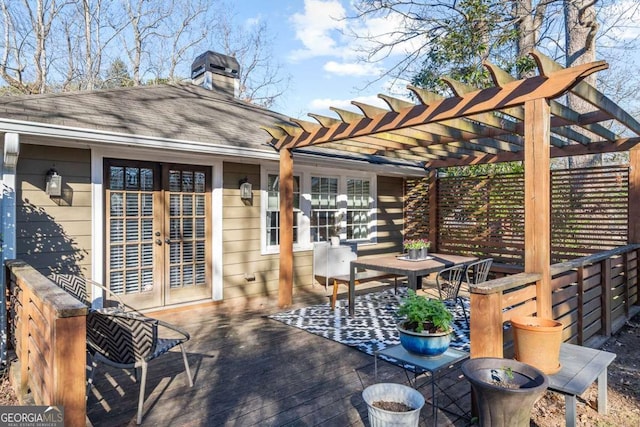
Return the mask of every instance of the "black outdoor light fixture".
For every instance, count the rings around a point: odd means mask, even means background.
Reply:
[[[248,180],[246,177],[239,181],[240,187],[240,198],[243,200],[251,200],[253,196],[252,191],[252,185]]]
[[[46,184],[45,189],[46,194],[51,197],[60,197],[62,194],[62,176],[58,174],[57,170],[51,168],[47,173],[45,179]]]

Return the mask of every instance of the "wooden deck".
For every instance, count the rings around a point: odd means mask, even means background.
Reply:
[[[194,379],[194,388],[188,387],[180,352],[174,351],[151,362],[147,384],[143,425],[156,426],[284,426],[357,426],[368,425],[366,404],[362,401],[361,392],[366,386],[380,381],[408,383],[403,369],[383,361],[379,362],[378,380],[374,379],[374,362],[373,357],[354,349],[267,318],[277,308],[244,309],[207,306],[154,316],[174,323],[190,331],[192,337],[186,347]],[[100,365],[96,373],[95,386],[89,395],[87,406],[89,423],[94,426],[114,426],[135,425],[138,387],[129,372]],[[458,371],[438,381],[464,408],[470,408],[469,386]],[[469,424],[468,420],[444,411],[439,411],[438,426],[463,426]],[[430,405],[426,404],[421,413],[421,425],[433,425]],[[306,297],[301,305],[327,300],[323,289],[319,294]],[[451,400],[439,395],[439,406],[461,413],[451,404]],[[425,386],[419,389],[428,399],[431,387]]]

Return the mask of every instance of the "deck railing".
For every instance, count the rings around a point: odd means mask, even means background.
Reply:
[[[633,244],[551,266],[552,284],[552,307],[553,317],[564,324],[563,341],[584,345],[600,337],[607,337],[623,326],[624,322],[640,309],[638,295],[638,280],[640,244]],[[537,285],[542,275],[535,273],[520,273],[485,282],[470,288],[471,310],[470,329],[471,357],[503,357],[512,350],[512,336],[508,323],[513,315],[532,315],[536,313]]]
[[[8,312],[8,322],[9,346],[14,348],[17,360],[12,367],[13,385],[21,404],[25,404],[28,394],[36,405],[62,406],[64,410],[64,426],[86,426],[86,401],[85,397],[86,383],[86,321],[87,307],[48,279],[26,263],[19,261],[6,261],[7,286],[9,291]]]

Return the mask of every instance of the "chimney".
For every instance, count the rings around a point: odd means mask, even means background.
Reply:
[[[232,96],[236,96],[239,88],[238,73],[239,75],[239,65],[236,58],[211,51],[207,51],[199,56],[193,61],[191,68],[191,76],[193,84],[198,85],[210,90],[214,90],[222,92]]]

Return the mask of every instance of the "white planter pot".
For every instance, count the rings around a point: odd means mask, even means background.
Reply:
[[[417,427],[419,423],[421,408],[424,406],[425,400],[421,393],[410,387],[401,384],[391,383],[380,383],[369,386],[362,393],[363,398],[367,405],[369,422],[371,427]],[[373,403],[378,401],[385,401],[402,403],[410,407],[415,409],[411,411],[403,412],[394,412],[374,407]]]

